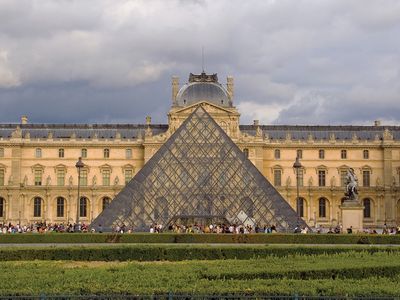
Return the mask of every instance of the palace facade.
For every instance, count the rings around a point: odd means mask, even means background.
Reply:
[[[111,201],[200,104],[257,168],[275,187],[284,198],[310,226],[335,226],[341,222],[341,202],[344,197],[344,178],[349,167],[355,169],[359,182],[359,197],[364,206],[364,228],[400,224],[400,126],[382,126],[377,122],[372,126],[313,126],[261,125],[256,119],[252,125],[240,125],[240,113],[233,104],[234,94],[233,78],[228,76],[226,85],[219,84],[217,74],[209,75],[203,73],[199,75],[191,74],[187,83],[181,86],[177,77],[172,77],[172,104],[168,116],[168,124],[152,124],[149,116],[144,124],[30,124],[24,115],[19,124],[0,124],[0,223],[26,224],[41,221],[61,223],[75,222],[77,215],[80,222],[91,223]],[[299,171],[299,199],[297,199],[296,174],[293,164],[297,155],[303,167]],[[78,201],[78,172],[75,164],[80,156],[84,164],[80,172],[79,197]]]

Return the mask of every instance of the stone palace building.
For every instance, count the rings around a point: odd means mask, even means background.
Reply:
[[[359,182],[359,197],[364,206],[364,227],[400,224],[400,126],[382,126],[377,120],[373,126],[317,126],[261,125],[256,119],[252,125],[240,125],[240,113],[234,105],[234,85],[232,77],[228,77],[226,85],[219,84],[217,74],[209,75],[203,72],[199,75],[190,74],[189,81],[181,86],[177,77],[172,77],[172,101],[167,124],[152,124],[149,116],[143,124],[31,124],[24,115],[17,124],[0,124],[0,223],[24,224],[43,221],[61,223],[75,222],[78,213],[80,222],[91,223],[111,201],[200,104],[256,167],[310,226],[335,226],[341,222],[341,202],[344,197],[344,179],[348,168],[354,168]],[[299,171],[299,200],[296,194],[296,174],[293,165],[297,155],[303,167]],[[81,169],[80,196],[78,201],[78,172],[75,165],[80,156],[85,166]]]

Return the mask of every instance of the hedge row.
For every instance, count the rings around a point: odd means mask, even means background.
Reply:
[[[215,260],[236,259],[245,260],[257,258],[280,257],[286,257],[296,255],[331,255],[343,253],[349,253],[360,252],[368,254],[381,253],[400,253],[400,249],[396,247],[325,247],[321,246],[317,247],[295,246],[296,247],[273,246],[248,246],[244,247],[238,246],[190,246],[144,245],[131,245],[133,246],[91,247],[93,246],[51,247],[22,247],[0,248],[0,261],[39,260],[64,260],[87,261],[169,261],[196,260]]]
[[[286,270],[282,272],[271,272],[265,271],[256,273],[224,274],[221,276],[215,276],[207,274],[203,274],[203,278],[210,280],[250,280],[261,279],[265,280],[270,279],[284,279],[282,278],[300,280],[337,279],[362,279],[370,277],[383,277],[392,278],[398,276],[400,273],[400,268],[399,264],[394,266],[375,266],[371,267],[367,266],[361,267],[334,268],[318,270],[308,270],[304,271],[294,270]]]
[[[48,234],[12,234],[0,235],[0,243],[224,243],[273,244],[400,244],[400,235],[361,235],[343,234],[339,235],[333,234],[250,234],[243,235],[221,234],[171,234],[167,233],[159,234],[142,233],[128,234],[94,234],[60,233],[52,233]]]
[[[43,299],[48,295],[60,295],[59,299],[68,299],[71,294],[91,299],[98,295],[98,299],[109,298],[143,298],[138,295],[149,295],[149,299],[165,299],[169,296],[181,299],[202,298],[198,295],[214,295],[213,299],[220,298],[238,299],[244,296],[254,295],[261,299],[266,299],[265,295],[297,295],[316,296],[331,296],[344,299],[363,296],[375,299],[379,296],[390,296],[397,299],[400,295],[400,276],[397,268],[400,264],[400,253],[385,252],[370,254],[363,252],[353,252],[333,255],[317,255],[313,256],[295,255],[291,257],[269,257],[264,259],[244,260],[226,260],[171,262],[94,262],[72,261],[14,261],[0,262],[0,280],[1,284],[0,295],[7,297],[13,295],[36,295]],[[236,274],[238,279],[227,279],[227,274]],[[207,279],[206,275],[220,275],[220,277]],[[335,271],[342,270],[337,277]],[[185,248],[179,245],[175,248]],[[263,248],[274,248],[269,246]]]

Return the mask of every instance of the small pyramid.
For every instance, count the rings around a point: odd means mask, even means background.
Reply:
[[[259,171],[200,104],[193,112],[115,198],[111,203],[93,222],[91,228],[97,228],[100,224],[106,232],[118,226],[125,226],[135,231],[147,231],[152,224],[162,224],[166,226],[173,223],[179,219],[193,220],[204,219],[239,225],[251,225],[256,226],[275,225],[279,231],[291,231],[298,225],[307,226],[286,201]]]

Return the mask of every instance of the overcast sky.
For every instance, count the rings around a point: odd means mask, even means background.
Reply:
[[[205,69],[207,73],[218,73],[220,82],[226,84],[226,75],[233,75],[235,82],[235,94],[234,105],[240,109],[242,125],[258,119],[264,124],[352,124],[371,125],[376,118],[382,120],[382,124],[400,124],[400,0],[367,1],[325,0],[234,1],[230,0],[190,1],[184,0],[136,1],[0,0],[0,123],[19,122],[21,115],[28,114],[29,122],[38,123],[144,123],[146,114],[152,116],[154,123],[167,123],[166,114],[171,104],[171,75],[179,75],[181,84],[187,82],[189,72],[200,73],[202,68],[201,51],[205,48]]]

